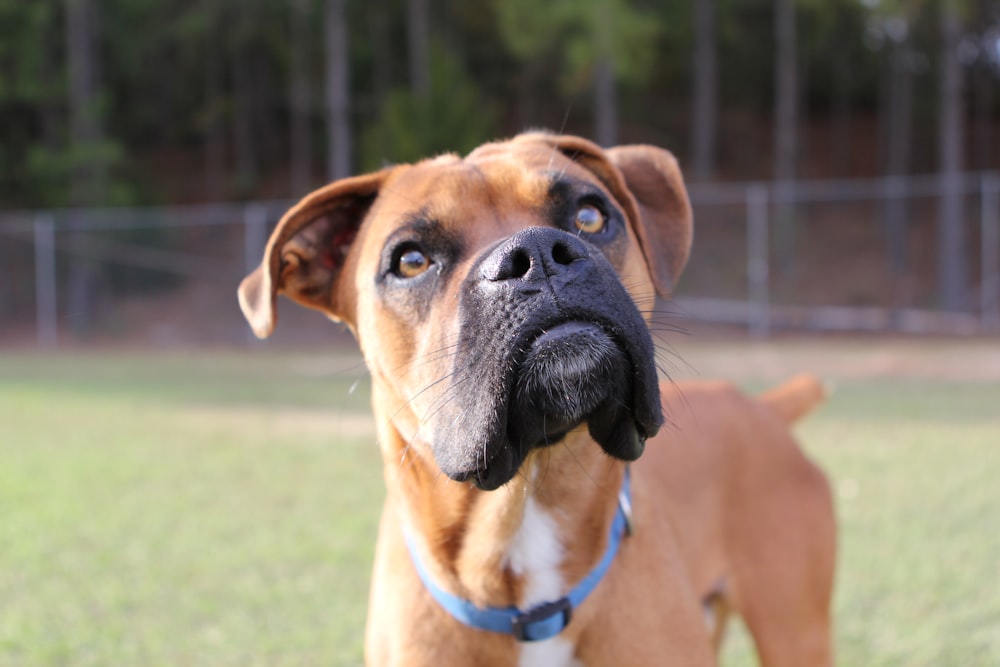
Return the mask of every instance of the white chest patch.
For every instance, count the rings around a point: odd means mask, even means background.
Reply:
[[[569,641],[555,637],[542,641],[522,644],[518,665],[522,667],[584,667],[581,663],[573,657],[574,647]]]
[[[526,502],[523,520],[509,547],[508,556],[510,568],[515,574],[524,578],[525,584],[523,598],[520,602],[520,608],[527,610],[541,603],[556,600],[564,594],[560,567],[563,557],[563,550],[558,531],[558,525],[553,516],[540,507],[533,497],[529,497]]]
[[[509,564],[514,573],[524,578],[524,594],[519,606],[525,611],[543,603],[556,600],[564,595],[564,584],[560,570],[564,551],[559,535],[559,525],[551,514],[537,504],[533,497],[529,497],[526,502],[523,521],[510,546],[508,554]],[[558,636],[547,640],[522,644],[520,648],[519,667],[578,667],[582,664],[574,659],[574,644]]]

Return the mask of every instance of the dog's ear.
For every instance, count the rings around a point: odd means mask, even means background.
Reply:
[[[352,244],[366,215],[391,169],[387,169],[376,173],[339,180],[315,191],[305,197],[282,217],[267,243],[261,264],[241,282],[238,292],[240,306],[254,333],[260,338],[266,338],[272,333],[277,319],[276,302],[278,294],[282,294],[301,304],[321,311],[335,319],[342,319],[342,304],[338,303],[336,284]]]
[[[693,238],[692,210],[679,166],[673,154],[666,150],[648,145],[624,145],[604,151],[608,158],[622,174],[628,189],[636,201],[640,223],[637,232],[658,291],[663,296],[669,296],[675,287],[688,260]]]
[[[521,136],[526,140],[540,140],[548,143],[598,176],[623,207],[632,222],[658,293],[665,297],[672,293],[688,259],[693,236],[692,214],[690,204],[677,161],[669,151],[649,145],[625,145],[605,150],[590,141],[574,136],[533,133]]]

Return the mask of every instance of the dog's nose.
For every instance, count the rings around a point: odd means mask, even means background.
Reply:
[[[583,241],[561,230],[544,227],[531,227],[515,234],[497,246],[483,262],[480,269],[480,274],[483,279],[496,282],[501,281],[518,280],[527,283],[541,281],[568,271],[574,263],[589,257],[587,248]]]

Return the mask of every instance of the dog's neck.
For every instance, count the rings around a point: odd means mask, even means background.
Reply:
[[[531,453],[514,479],[496,491],[481,491],[470,484],[454,482],[443,475],[433,462],[412,448],[389,419],[378,420],[387,486],[387,510],[400,512],[402,525],[410,532],[427,570],[442,587],[483,607],[516,606],[523,609],[561,597],[590,570],[603,554],[617,505],[617,493],[622,483],[624,466],[606,456],[583,428],[569,434],[563,442]]]

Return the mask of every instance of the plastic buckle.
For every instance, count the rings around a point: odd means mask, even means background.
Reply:
[[[540,605],[526,612],[519,614],[512,619],[512,633],[516,639],[522,642],[539,641],[556,635],[569,624],[572,616],[572,606],[568,598],[564,597],[558,600]],[[560,627],[553,632],[548,632],[544,628],[540,636],[532,636],[531,628],[538,624],[547,621],[558,614],[562,614],[562,622]]]
[[[631,536],[634,530],[632,508],[630,499],[623,489],[619,493],[618,500],[620,510],[624,520],[625,536]]]

